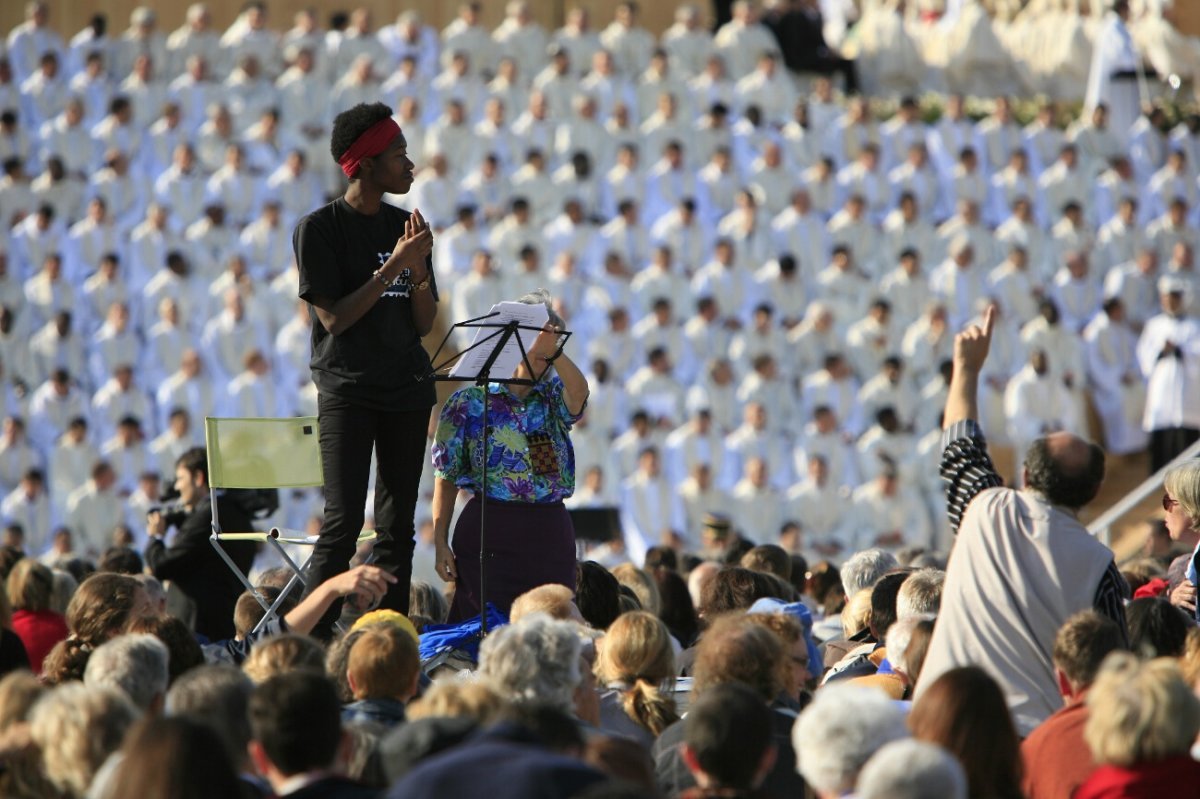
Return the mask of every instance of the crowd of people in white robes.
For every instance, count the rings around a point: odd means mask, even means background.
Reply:
[[[152,9],[136,9],[126,30],[109,34],[100,20],[64,41],[39,2],[8,36],[0,71],[0,352],[4,381],[0,396],[0,516],[24,530],[27,551],[99,553],[121,525],[138,541],[146,510],[169,484],[176,455],[201,441],[203,417],[315,414],[307,309],[298,302],[290,232],[297,219],[343,189],[327,145],[331,119],[354,103],[382,101],[393,107],[420,173],[404,207],[419,208],[438,233],[434,257],[445,322],[471,317],[536,287],[548,287],[575,335],[569,344],[590,373],[589,411],[573,432],[579,485],[572,505],[619,507],[627,543],[602,554],[615,562],[664,540],[691,549],[705,514],[727,514],[746,538],[833,560],[866,547],[945,546],[947,533],[938,478],[939,425],[953,334],[993,304],[1000,314],[981,399],[989,439],[1019,450],[1047,430],[1087,431],[1089,397],[1110,453],[1144,450],[1150,429],[1196,427],[1200,326],[1186,309],[1200,288],[1194,261],[1200,205],[1200,116],[1169,129],[1160,110],[1119,126],[1101,97],[1074,120],[1049,101],[1027,125],[1015,120],[1006,87],[993,87],[985,119],[970,119],[962,94],[947,94],[941,118],[927,124],[919,103],[906,97],[886,120],[824,78],[788,74],[777,43],[752,3],[734,3],[733,19],[712,34],[701,11],[685,4],[660,38],[641,27],[634,3],[619,3],[610,21],[572,9],[563,28],[549,30],[521,1],[508,4],[502,25],[487,31],[471,3],[439,32],[408,11],[378,27],[366,8],[351,12],[344,28],[327,30],[306,10],[281,32],[263,4],[252,2],[226,31],[215,30],[204,4],[191,5],[179,30],[160,31]],[[868,8],[848,32],[864,64],[904,26],[882,21],[887,5]],[[287,494],[279,521],[303,529],[321,509],[317,494]],[[985,55],[959,34],[945,38],[950,62]],[[942,16],[999,26],[970,2]],[[1186,357],[1163,359],[1167,345]]]

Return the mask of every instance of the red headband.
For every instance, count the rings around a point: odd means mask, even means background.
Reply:
[[[378,155],[384,151],[401,131],[399,126],[390,116],[381,120],[362,133],[337,161],[348,178],[354,177],[363,159]]]

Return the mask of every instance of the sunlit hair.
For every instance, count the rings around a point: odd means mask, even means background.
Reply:
[[[72,799],[83,798],[102,764],[120,745],[128,729],[138,719],[138,711],[126,696],[114,689],[89,687],[80,682],[71,682],[54,689],[40,699],[30,712],[30,735],[42,753],[42,760],[46,775],[58,790]]]
[[[164,697],[168,686],[168,651],[166,645],[152,634],[140,633],[120,636],[98,647],[89,660],[84,673],[84,684],[93,687],[108,687],[121,691],[142,711],[149,710],[155,699]]]
[[[1164,476],[1164,489],[1170,497],[1178,501],[1182,509],[1190,520],[1193,528],[1200,527],[1200,459],[1194,458],[1169,468]]]
[[[1167,657],[1143,662],[1131,653],[1115,652],[1106,658],[1088,694],[1088,719],[1084,729],[1084,738],[1097,763],[1124,766],[1162,760],[1187,753],[1200,730],[1200,702],[1184,681],[1176,661]]]
[[[852,595],[843,608],[841,615],[842,633],[848,638],[852,637],[868,627],[870,619],[872,591],[870,588],[865,588]]]
[[[260,643],[254,648],[242,667],[244,672],[254,683],[259,684],[274,676],[299,669],[306,669],[324,674],[325,652],[316,640],[308,636],[293,634],[281,634]]]
[[[860,771],[874,753],[887,743],[907,737],[903,712],[894,701],[877,689],[838,682],[817,692],[813,701],[800,715],[792,731],[792,742],[797,755],[797,770],[813,788],[822,793],[841,795],[854,789]]]
[[[481,725],[487,725],[496,720],[506,707],[505,699],[487,682],[476,680],[462,682],[448,680],[433,683],[419,699],[415,700],[406,707],[406,717],[410,720],[432,717],[470,718]]]
[[[578,609],[574,607],[574,593],[568,588],[560,584],[546,584],[531,589],[517,597],[513,602],[510,612],[510,622],[515,623],[526,617],[536,613],[541,613],[558,620],[580,620]]]
[[[44,611],[50,609],[54,586],[53,574],[50,569],[33,558],[26,557],[17,562],[10,573],[7,582],[7,596],[13,610],[24,610],[32,612]]]
[[[405,700],[412,696],[420,668],[420,659],[416,643],[408,633],[393,625],[377,624],[367,627],[350,649],[347,665],[347,676],[353,685],[355,699],[387,698]]]
[[[610,627],[599,643],[595,671],[598,681],[604,686],[617,686],[621,692],[623,709],[630,718],[656,736],[678,719],[673,698],[663,689],[675,676],[676,668],[673,644],[665,624],[654,615],[644,611],[635,611],[621,615]]]

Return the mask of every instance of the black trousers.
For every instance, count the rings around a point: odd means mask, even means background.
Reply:
[[[374,499],[374,519],[377,536],[374,546],[375,564],[398,577],[379,606],[407,614],[415,537],[414,514],[426,448],[430,410],[380,411],[321,394],[318,401],[320,440],[325,481],[324,492],[325,507],[322,528],[309,565],[307,593],[326,580],[347,570],[363,526],[372,452],[376,455],[377,466]],[[319,638],[328,638],[343,606],[339,599],[323,617],[312,633]]]
[[[1160,469],[1198,440],[1200,440],[1200,430],[1187,427],[1158,428],[1150,432],[1150,442],[1149,447],[1151,464],[1149,473],[1154,474]]]

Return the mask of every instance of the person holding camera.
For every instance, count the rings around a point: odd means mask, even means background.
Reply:
[[[176,462],[174,485],[179,494],[178,505],[150,510],[146,528],[150,539],[144,553],[145,562],[155,577],[162,581],[170,581],[186,594],[196,605],[195,631],[213,641],[232,638],[235,632],[233,621],[234,608],[243,586],[211,544],[212,504],[208,482],[206,449],[192,448],[183,453]],[[222,529],[232,532],[252,532],[251,517],[242,506],[227,495],[217,495],[217,508]],[[254,542],[230,542],[221,545],[244,574],[251,568],[257,549]],[[170,547],[165,544],[166,531],[172,526],[177,529]]]

